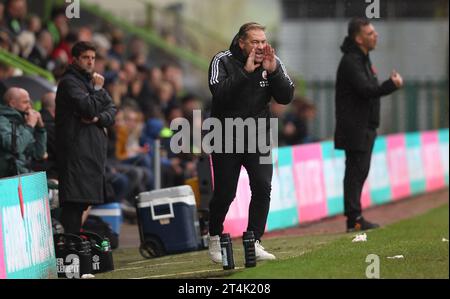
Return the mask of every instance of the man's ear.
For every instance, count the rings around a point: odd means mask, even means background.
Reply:
[[[239,46],[242,51],[244,48],[245,43],[244,42],[242,38],[239,38],[238,41]]]
[[[362,38],[360,34],[359,34],[355,36],[355,41],[357,45],[361,45],[363,42]]]

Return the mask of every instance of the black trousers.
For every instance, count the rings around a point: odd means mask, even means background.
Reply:
[[[82,225],[82,215],[85,210],[89,207],[89,205],[80,203],[75,203],[67,202],[62,204],[61,223],[64,228],[64,233],[69,233],[76,234],[80,232]]]
[[[368,176],[371,163],[371,158],[376,134],[375,134],[369,138],[369,147],[367,151],[357,151],[347,150],[345,151],[346,157],[346,164],[344,180],[344,213],[348,220],[353,221],[358,217],[362,215],[361,201],[361,197],[363,186]]]
[[[223,234],[223,223],[230,206],[235,197],[241,166],[244,166],[248,172],[251,192],[247,231],[253,231],[255,235],[256,239],[260,239],[264,233],[265,227],[270,206],[270,197],[273,168],[272,164],[261,164],[260,161],[261,154],[254,153],[250,154],[212,154],[213,167],[214,173],[214,194],[210,204],[209,232],[211,236]]]

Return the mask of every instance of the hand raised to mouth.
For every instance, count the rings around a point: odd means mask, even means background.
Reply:
[[[247,61],[244,68],[248,73],[252,73],[262,64],[256,64],[255,61],[256,52],[253,48],[247,59]]]
[[[264,69],[268,71],[268,73],[273,73],[276,69],[277,67],[275,55],[275,50],[268,44],[267,44],[263,51],[264,53],[264,59],[262,64]]]

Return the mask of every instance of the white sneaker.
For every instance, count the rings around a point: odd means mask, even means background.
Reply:
[[[261,242],[257,240],[255,243],[255,253],[257,261],[270,260],[275,260],[276,258],[274,255],[264,250],[264,247],[259,243]]]
[[[215,263],[222,263],[222,255],[220,241],[220,236],[218,235],[214,236],[209,236],[208,249],[211,260]]]

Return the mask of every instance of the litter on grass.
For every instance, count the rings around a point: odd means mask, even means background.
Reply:
[[[361,234],[359,234],[355,236],[355,238],[351,241],[354,242],[366,242],[367,240],[367,234],[365,233]]]
[[[402,255],[394,255],[396,256],[386,257],[389,259],[404,259],[404,256]]]

